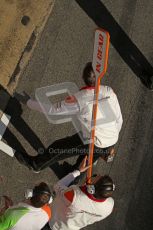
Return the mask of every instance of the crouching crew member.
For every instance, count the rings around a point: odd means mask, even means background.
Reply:
[[[54,187],[56,193],[56,197],[53,203],[52,209],[53,213],[52,218],[50,222],[51,229],[56,230],[62,229],[63,230],[77,230],[94,223],[100,221],[104,219],[112,213],[114,205],[114,201],[112,197],[111,197],[115,188],[112,180],[108,175],[102,176],[96,176],[94,181],[92,185],[84,185],[80,186],[74,185],[68,187],[73,180],[82,173],[86,171],[88,167],[85,167],[86,159],[84,159],[79,169],[69,174],[58,182]]]
[[[3,208],[3,214],[1,211],[0,216],[0,230],[8,230],[6,229],[13,230],[41,230],[51,218],[51,209],[49,205],[50,202],[51,204],[52,199],[51,192],[47,184],[43,182],[36,186],[35,186],[33,190],[27,190],[26,194],[25,195],[27,199],[24,201],[16,205],[14,205],[5,210]]]

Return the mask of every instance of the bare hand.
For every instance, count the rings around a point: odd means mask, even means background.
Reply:
[[[4,195],[3,197],[5,202],[4,208],[3,206],[0,210],[0,215],[3,215],[5,212],[9,207],[13,206],[13,202],[12,201],[9,197]]]
[[[4,207],[0,209],[0,216],[4,214],[7,208],[4,206]]]
[[[85,156],[85,157],[81,163],[79,167],[79,169],[80,173],[84,172],[89,168],[92,166],[90,165],[87,166],[86,162],[87,164],[87,158],[89,157]]]
[[[5,207],[8,208],[12,206],[13,206],[13,202],[10,197],[4,195],[3,198],[4,196],[5,202]]]

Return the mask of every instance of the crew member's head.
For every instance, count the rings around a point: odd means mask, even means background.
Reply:
[[[92,66],[92,62],[88,62],[85,67],[83,71],[83,73],[82,77],[84,81],[87,86],[95,86],[96,81],[96,77]]]
[[[115,185],[114,185],[112,180],[111,177],[110,177],[106,175],[102,176],[98,176],[96,177],[94,183],[93,181],[94,189],[94,194],[93,192],[94,197],[98,199],[107,198],[112,196],[113,192],[115,189]]]
[[[42,181],[39,185],[35,186],[32,193],[32,197],[30,199],[32,206],[36,207],[37,208],[43,207],[45,204],[50,203],[51,198],[52,200],[51,192],[47,184],[43,182]]]

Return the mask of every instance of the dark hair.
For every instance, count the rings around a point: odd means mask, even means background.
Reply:
[[[92,62],[88,62],[85,67],[83,71],[83,73],[82,77],[84,81],[87,86],[95,86],[96,79],[92,65]]]
[[[48,203],[51,196],[51,192],[47,184],[43,182],[42,181],[39,185],[34,187],[33,191],[33,195],[31,199],[30,198],[31,203],[34,207],[39,208],[43,206]]]
[[[113,190],[113,182],[111,178],[107,175],[106,175],[104,176],[103,176],[96,182],[95,187],[95,195],[94,193],[95,198],[101,199],[102,198],[106,198],[112,196]]]

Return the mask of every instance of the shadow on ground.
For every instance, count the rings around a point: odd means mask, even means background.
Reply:
[[[100,0],[75,0],[78,4],[85,12],[96,24],[97,26],[106,30],[110,33],[110,37],[111,41],[112,44],[124,61],[141,81],[144,85],[150,89],[153,89],[153,68],[138,48],[132,41],[116,21],[108,10]]]
[[[153,148],[152,137],[151,140],[148,144],[148,151],[147,151],[142,163],[140,172],[137,179],[133,193],[126,216],[125,224],[126,224],[128,230],[140,230],[138,229],[144,230],[149,229],[153,229],[153,220],[152,216],[153,212],[153,204],[152,200],[153,196],[153,157],[152,150]],[[153,131],[151,136],[153,137]]]
[[[0,85],[0,110],[5,113],[11,116],[10,122],[19,133],[23,136],[37,153],[40,148],[45,148],[43,144],[36,134],[34,132],[24,120],[22,117],[22,107],[20,103],[16,98],[11,96],[4,87]],[[3,136],[3,138],[7,143],[7,144],[15,150],[21,153],[26,153],[25,149],[14,134],[13,134],[9,128],[8,126]],[[60,178],[67,173],[67,166],[61,165],[57,162],[50,167],[54,172],[58,178]]]

